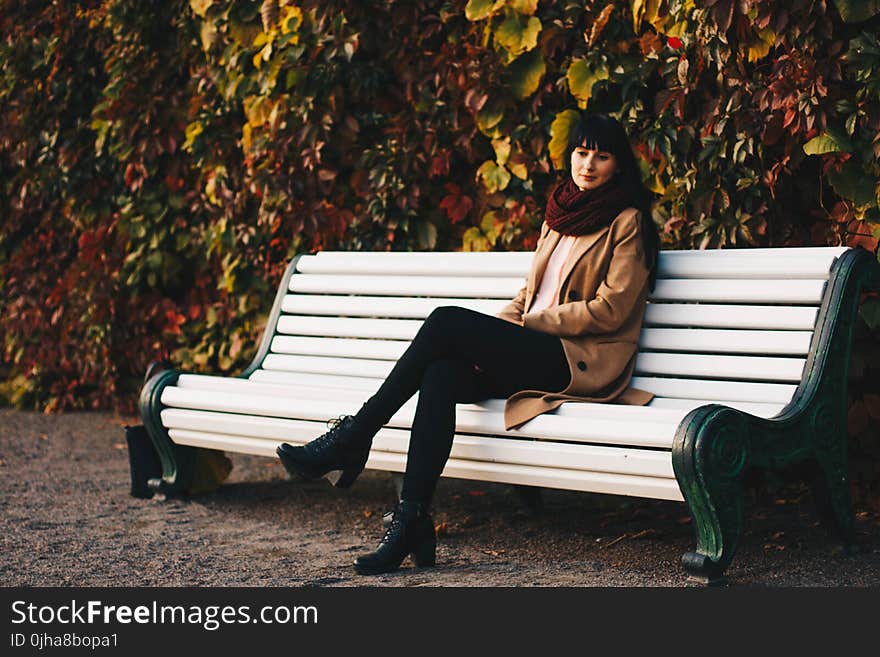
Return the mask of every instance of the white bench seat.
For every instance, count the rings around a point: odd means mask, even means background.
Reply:
[[[707,580],[720,577],[731,557],[740,532],[733,487],[716,488],[715,479],[738,476],[746,465],[768,467],[806,458],[831,459],[816,451],[813,426],[837,428],[839,408],[829,417],[820,393],[836,343],[848,348],[849,333],[838,338],[837,314],[846,312],[866,280],[875,278],[876,260],[843,247],[661,252],[657,284],[648,301],[632,385],[656,395],[647,406],[569,402],[508,432],[503,427],[504,399],[458,405],[452,454],[442,475],[502,483],[687,501],[698,527],[698,550],[682,558],[689,573]],[[163,479],[154,485],[171,491],[186,476],[183,455],[189,447],[274,457],[278,443],[303,444],[325,432],[330,418],[353,413],[376,391],[429,314],[438,306],[457,305],[495,316],[521,289],[533,253],[321,253],[296,257],[285,274],[255,360],[239,378],[168,371],[156,373],[142,390],[141,413],[163,460]],[[405,404],[376,436],[367,468],[403,472],[417,396]],[[838,363],[834,376],[846,375]]]

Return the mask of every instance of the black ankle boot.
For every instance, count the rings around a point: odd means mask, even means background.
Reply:
[[[391,520],[379,545],[375,552],[356,558],[354,565],[357,573],[363,575],[373,575],[396,571],[406,556],[410,555],[416,567],[429,567],[435,565],[436,541],[433,520],[421,503],[401,500],[395,508]]]
[[[363,470],[368,457],[373,437],[376,432],[366,428],[353,416],[347,415],[331,421],[331,430],[303,446],[294,446],[283,442],[276,451],[287,471],[292,474],[308,479],[316,479],[325,476],[335,487],[344,488],[351,486]]]

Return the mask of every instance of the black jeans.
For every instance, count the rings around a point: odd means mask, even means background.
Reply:
[[[558,337],[519,326],[499,318],[455,306],[436,308],[428,317],[377,393],[367,401],[357,415],[358,420],[377,429],[388,422],[406,401],[419,391],[419,398],[410,437],[406,470],[401,498],[429,505],[438,480],[450,453],[454,435],[456,403],[471,403],[493,398],[506,398],[518,391],[526,389],[561,391],[570,383],[570,372],[561,341]]]

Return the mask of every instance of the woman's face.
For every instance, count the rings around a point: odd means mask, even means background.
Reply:
[[[574,182],[581,191],[594,189],[611,180],[617,170],[617,162],[615,156],[606,151],[593,149],[586,146],[577,146],[571,154],[571,174]]]

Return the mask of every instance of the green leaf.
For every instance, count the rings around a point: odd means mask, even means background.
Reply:
[[[551,125],[551,140],[549,144],[549,153],[554,165],[557,170],[563,169],[568,165],[562,161],[569,142],[572,126],[580,120],[580,113],[575,110],[565,110],[556,115]]]
[[[219,34],[214,24],[206,21],[202,25],[200,29],[200,36],[202,47],[205,52],[208,52],[211,48],[218,40]]]
[[[522,55],[512,62],[509,68],[511,76],[511,88],[518,99],[522,100],[528,97],[538,89],[540,82],[546,71],[546,65],[540,50],[536,49]]]
[[[525,26],[521,22],[519,17],[515,12],[510,12],[499,26],[495,33],[496,44],[503,46],[507,52],[509,61],[511,61],[522,53],[534,49],[537,45],[537,39],[542,27],[541,22],[538,18],[533,16],[529,18]]]
[[[470,21],[477,21],[486,18],[495,12],[499,8],[504,5],[505,0],[469,0],[465,8],[465,16]]]
[[[505,165],[509,157],[511,148],[510,143],[510,138],[509,137],[502,139],[496,139],[491,142],[496,156],[496,162],[500,165]]]
[[[833,188],[838,195],[852,201],[858,206],[876,203],[875,182],[855,161],[849,160],[842,165],[841,172],[833,171],[828,172],[828,179]]]
[[[201,123],[196,121],[187,126],[185,130],[185,139],[184,148],[190,150],[195,140],[203,131],[203,127]]]
[[[486,238],[478,227],[471,227],[462,235],[463,245],[463,250],[472,252],[481,251],[487,251],[492,247],[487,238]]]
[[[864,21],[880,13],[880,0],[833,0],[842,19],[848,23],[856,23]]]
[[[805,154],[810,155],[819,155],[831,152],[848,152],[853,148],[851,144],[844,134],[838,132],[833,130],[829,130],[808,141],[803,147]]]
[[[591,97],[594,84],[601,80],[607,80],[609,76],[608,70],[603,65],[594,71],[585,60],[581,59],[573,63],[569,68],[566,76],[568,80],[571,93],[578,99],[578,104],[581,109],[585,109]]]
[[[436,248],[437,240],[437,228],[432,222],[428,221],[416,223],[416,234],[419,247],[426,250],[432,250]]]
[[[493,138],[497,131],[492,129],[499,124],[503,117],[504,113],[502,109],[494,107],[486,107],[477,113],[476,118],[477,125],[481,132]]]
[[[758,39],[747,45],[748,55],[748,62],[754,62],[758,61],[769,53],[771,48],[775,45],[777,36],[772,29],[766,28],[758,32]]]
[[[538,4],[538,0],[511,0],[510,3],[514,10],[520,14],[531,15],[536,12]]]
[[[505,167],[498,165],[495,161],[488,160],[482,164],[478,170],[476,175],[490,194],[495,192],[504,190],[510,182],[511,175]]]

